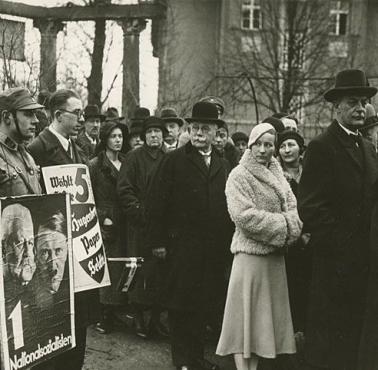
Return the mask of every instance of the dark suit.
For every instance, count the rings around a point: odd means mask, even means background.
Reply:
[[[84,291],[86,292],[75,293],[75,324],[76,348],[54,358],[34,368],[40,370],[44,369],[55,370],[65,369],[78,370],[82,368],[84,360],[86,341],[86,329],[89,324],[94,322],[94,308],[98,308],[98,294],[97,290]],[[73,158],[66,152],[56,136],[46,127],[33,141],[28,148],[36,163],[42,167],[78,163],[87,164],[87,160],[82,150],[71,139]]]
[[[335,120],[325,132],[310,142],[304,159],[303,172],[299,186],[298,199],[299,214],[304,224],[304,231],[311,233],[310,247],[313,251],[313,265],[309,307],[306,329],[306,345],[305,354],[307,362],[315,368],[328,368],[334,370],[356,369],[357,356],[365,308],[366,292],[369,270],[369,229],[374,189],[373,185],[377,179],[377,162],[375,150],[369,141],[361,138],[358,146]]]
[[[200,153],[190,143],[168,154],[163,160],[155,178],[150,194],[146,237],[147,245],[150,249],[164,247],[168,249],[167,262],[168,277],[165,291],[162,295],[163,304],[168,307],[171,326],[171,333],[173,362],[177,366],[193,363],[194,359],[203,357],[203,332],[205,315],[214,309],[215,304],[222,305],[225,291],[224,268],[232,234],[232,224],[228,214],[224,190],[229,170],[229,166],[226,160],[222,158],[216,150],[212,151],[210,168],[207,167]]]

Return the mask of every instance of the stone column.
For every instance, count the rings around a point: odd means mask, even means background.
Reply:
[[[139,36],[146,26],[146,21],[143,19],[127,19],[122,21],[121,25],[123,29],[123,81],[122,104],[122,114],[127,118],[131,117],[135,109],[139,104],[140,100],[139,93]]]
[[[56,90],[56,82],[57,78],[56,73],[57,58],[56,53],[56,47],[57,35],[59,31],[63,29],[63,23],[59,21],[55,21],[46,19],[35,19],[33,23],[34,27],[38,28],[41,34],[40,55],[40,90],[45,89],[52,92]]]

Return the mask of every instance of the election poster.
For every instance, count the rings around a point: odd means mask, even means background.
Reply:
[[[75,292],[93,289],[110,285],[110,280],[105,251],[95,205],[88,167],[81,164],[71,164],[67,165],[46,167],[42,168],[45,187],[48,194],[65,192],[71,194],[71,221],[73,252],[73,266],[74,274]]]
[[[69,194],[56,194],[54,195],[40,195],[5,198],[0,199],[0,233],[2,249],[2,261],[0,265],[0,320],[2,369],[9,370],[27,369],[75,347],[74,314],[74,288],[72,262],[71,216]]]

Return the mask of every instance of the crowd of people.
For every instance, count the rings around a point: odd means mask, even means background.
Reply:
[[[37,103],[25,88],[13,88],[0,93],[0,196],[11,196],[44,193],[40,169],[47,166],[76,163],[88,165],[107,257],[143,257],[143,262],[128,293],[121,293],[117,284],[122,274],[121,265],[109,263],[111,286],[75,294],[75,348],[33,368],[81,370],[84,362],[87,328],[92,323],[102,335],[111,332],[118,314],[125,313],[132,320],[135,334],[141,338],[170,337],[173,365],[180,370],[216,370],[220,368],[204,357],[204,347],[210,333],[217,342],[216,353],[221,356],[232,355],[237,370],[254,370],[270,366],[281,369],[378,370],[378,310],[377,215],[378,176],[377,145],[378,117],[369,101],[378,91],[369,85],[363,70],[345,70],[337,74],[334,87],[325,92],[324,98],[334,106],[335,118],[328,128],[306,146],[296,117],[278,112],[256,124],[249,133],[236,132],[231,135],[223,116],[226,107],[222,99],[208,95],[194,104],[190,117],[182,118],[172,107],[165,107],[152,116],[147,108],[138,107],[128,122],[112,106],[103,114],[96,105],[83,106],[81,99],[74,91],[62,89],[48,95],[42,92]]]

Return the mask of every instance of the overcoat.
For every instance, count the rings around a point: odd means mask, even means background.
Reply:
[[[55,135],[46,127],[33,141],[28,147],[28,148],[36,163],[41,167],[70,164],[74,163],[83,164],[88,164],[87,160],[82,150],[72,140],[72,148],[74,159],[69,156]],[[96,320],[98,316],[98,290],[90,290],[75,294],[75,327],[85,327]]]
[[[121,208],[117,191],[117,181],[119,172],[110,161],[106,155],[105,151],[101,151],[98,155],[90,161],[89,166],[93,191],[96,204],[96,208],[104,242],[107,257],[126,257],[126,245],[124,225],[121,224],[122,217],[121,214]],[[104,304],[126,304],[126,294],[118,291],[117,285],[122,273],[123,267],[121,263],[117,262],[109,262],[108,264],[112,286],[100,289],[100,301]],[[113,224],[108,226],[103,225],[105,218],[112,220]],[[119,159],[122,163],[125,159],[125,155],[119,152]]]
[[[85,131],[84,131],[77,135],[76,143],[83,151],[87,158],[90,160],[96,156],[95,151],[96,148],[96,144],[93,144],[89,139],[85,133]]]
[[[335,120],[325,132],[310,142],[305,155],[302,177],[299,185],[298,200],[299,214],[304,224],[304,231],[311,234],[309,245],[313,252],[312,275],[306,331],[306,346],[305,353],[307,361],[313,365],[333,369],[356,368],[355,361],[359,345],[361,328],[364,317],[367,283],[369,271],[369,236],[371,209],[374,192],[373,184],[377,181],[377,162],[375,150],[367,140],[361,138],[359,146]]]
[[[186,145],[166,155],[159,169],[152,188],[147,229],[147,245],[150,249],[164,247],[168,249],[167,264],[167,281],[162,298],[164,305],[170,309],[202,312],[213,310],[216,302],[220,302],[224,296],[225,282],[224,274],[225,264],[229,249],[233,230],[233,226],[227,211],[225,192],[225,186],[229,171],[229,164],[216,150],[212,150],[210,167],[208,168],[200,153],[189,141]]]
[[[150,250],[146,248],[145,240],[146,232],[146,201],[152,180],[159,164],[165,154],[163,150],[152,150],[146,145],[143,146],[132,151],[128,152],[119,172],[118,182],[117,186],[121,207],[126,220],[125,227],[127,227],[127,256],[134,257],[144,257],[144,263],[142,267],[138,272],[135,278],[134,288],[128,294],[131,302],[148,306],[155,302],[159,285],[157,281],[161,278],[159,269],[160,261],[155,259],[152,255]]]

